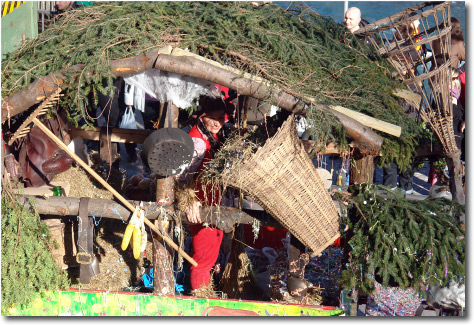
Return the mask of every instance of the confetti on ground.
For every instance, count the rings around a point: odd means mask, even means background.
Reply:
[[[413,288],[403,289],[395,287],[384,287],[375,281],[375,292],[367,298],[366,312],[366,316],[414,316],[417,309],[420,305],[422,300]]]
[[[341,261],[343,253],[343,248],[330,246],[321,253],[321,256],[311,258],[305,269],[305,278],[316,287],[320,287],[322,290],[322,297],[325,299],[324,304],[337,305],[339,294],[339,285],[337,282],[341,275]]]

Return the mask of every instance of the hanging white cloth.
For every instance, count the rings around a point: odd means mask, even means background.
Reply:
[[[133,87],[133,105],[135,105],[135,100],[141,99],[142,95],[135,97],[138,88],[145,93],[162,102],[172,101],[179,108],[184,109],[192,105],[193,100],[197,97],[203,95],[215,95],[216,84],[205,80],[175,73],[167,72],[156,69],[150,69],[140,73],[124,77],[125,82]],[[126,105],[132,101],[130,94],[126,96]]]
[[[141,112],[145,112],[145,91],[141,88],[129,83],[125,80],[125,86],[124,97],[125,105],[133,105],[135,109],[141,111]]]

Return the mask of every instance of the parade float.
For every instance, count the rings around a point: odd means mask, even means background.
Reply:
[[[381,164],[393,160],[405,168],[416,154],[423,133],[414,119],[407,119],[402,105],[416,97],[397,77],[396,70],[376,47],[355,37],[342,26],[301,4],[283,8],[274,4],[187,2],[99,2],[89,7],[68,11],[36,38],[28,41],[2,61],[2,191],[2,315],[248,315],[302,315],[307,316],[353,314],[354,293],[347,298],[344,293],[359,290],[374,292],[374,276],[381,284],[413,289],[422,294],[426,285],[444,285],[464,274],[464,229],[457,217],[462,216],[463,206],[449,200],[416,203],[391,193],[380,196],[379,187],[371,185],[375,158]],[[201,207],[201,214],[227,233],[233,233],[230,256],[216,286],[198,297],[180,296],[177,277],[184,263],[195,263],[185,250],[186,218],[175,197],[173,176],[187,159],[185,140],[171,134],[184,125],[181,113],[191,117],[200,95],[211,93],[217,84],[232,89],[237,128],[246,128],[251,114],[263,116],[265,131],[258,127],[228,146],[229,151],[214,162],[220,174],[210,174],[210,180],[215,186],[229,185],[254,198],[260,209]],[[153,90],[163,109],[155,130],[97,129],[91,112],[96,109],[99,94],[112,96],[116,77],[161,80]],[[251,246],[238,225],[251,224],[256,238],[264,226],[286,228],[291,235],[274,257],[265,261],[267,288],[256,290],[257,268],[245,248]],[[309,156],[329,153],[349,156],[353,161],[349,191],[327,191]],[[127,178],[117,167],[118,156],[108,148],[115,142],[144,144],[141,158],[154,173]],[[344,254],[331,262],[337,271],[313,282],[323,270],[311,270],[318,257],[325,256],[339,236],[344,240]],[[287,287],[290,264],[299,262],[298,276],[305,278],[312,295],[295,297]],[[95,162],[68,146],[76,138],[100,142],[99,159]],[[132,250],[119,248],[124,232],[139,215],[143,237],[133,239]],[[37,167],[27,149],[36,139],[48,149]],[[296,133],[295,116],[305,116],[311,140],[300,140]],[[280,114],[267,119],[269,107],[279,107]],[[157,132],[166,132],[167,142],[160,137],[147,145]],[[54,195],[55,180],[66,195]],[[143,267],[146,255],[151,258],[152,270]],[[140,278],[147,292],[135,292]],[[448,3],[433,12],[449,10]],[[147,287],[144,280],[152,277],[152,285]]]

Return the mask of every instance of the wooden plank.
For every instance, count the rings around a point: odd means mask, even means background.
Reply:
[[[329,108],[339,112],[354,119],[360,123],[364,125],[374,129],[394,136],[399,137],[401,133],[401,127],[378,119],[369,116],[349,109],[341,106],[336,106],[330,105]]]
[[[418,104],[416,106],[418,107],[421,102],[422,98],[420,94],[413,92],[409,90],[403,89],[397,89],[392,93],[396,96],[404,99],[413,103],[414,103]]]
[[[111,142],[130,143],[143,143],[145,140],[154,130],[147,130],[127,129],[113,128],[109,128],[106,133],[109,138]],[[100,141],[100,129],[94,130],[85,130],[71,126],[70,131],[71,137],[72,139],[79,136],[85,140]]]

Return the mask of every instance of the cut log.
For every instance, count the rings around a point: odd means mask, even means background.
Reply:
[[[347,134],[353,141],[351,144],[352,147],[357,148],[360,153],[364,155],[371,155],[375,156],[379,154],[383,140],[383,138],[367,127],[363,125],[354,119],[347,116],[337,111],[331,112],[338,118],[344,126]]]
[[[352,185],[356,183],[359,184],[364,183],[373,184],[374,164],[374,156],[370,155],[363,155],[357,152],[353,155],[350,170],[350,184]]]
[[[279,223],[273,219],[267,217],[259,211],[242,211],[238,209],[229,207],[201,207],[200,210],[202,222],[207,222],[215,224],[218,228],[226,232],[232,231],[234,224],[242,223],[245,224],[253,224],[256,218],[265,226],[282,227]],[[19,195],[20,203],[28,209],[35,209],[39,214],[69,217],[69,216],[78,216],[79,198],[71,197],[59,197],[53,196],[48,198],[25,195]],[[88,205],[89,216],[115,219],[127,222],[132,213],[125,207],[116,201],[104,199],[93,199],[91,198]],[[146,217],[151,220],[157,219],[163,213],[169,211],[169,205],[164,205],[163,207],[155,202],[143,202],[143,206],[146,213]],[[177,211],[176,214],[181,218],[182,222],[188,222],[185,213]],[[135,206],[139,205],[140,201],[129,201]],[[29,202],[31,198],[34,203]]]

